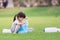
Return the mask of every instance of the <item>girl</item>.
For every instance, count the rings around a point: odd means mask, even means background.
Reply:
[[[23,33],[32,32],[33,31],[32,28],[28,28],[28,21],[25,14],[23,12],[19,12],[16,16],[15,14],[14,20],[12,21],[14,21],[12,25],[11,32],[14,33]]]

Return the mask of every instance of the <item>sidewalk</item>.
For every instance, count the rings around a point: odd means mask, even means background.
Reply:
[[[13,8],[14,7],[13,0],[8,0],[8,4],[7,8]]]

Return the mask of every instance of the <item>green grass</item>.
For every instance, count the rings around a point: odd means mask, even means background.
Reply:
[[[59,40],[60,38],[60,33],[59,32],[55,33],[46,33],[43,31],[45,27],[56,27],[60,28],[60,7],[37,7],[35,8],[16,8],[8,9],[10,8],[6,9],[0,9],[0,39],[3,40]],[[25,34],[3,34],[2,31],[4,28],[9,28],[7,29],[11,28],[11,26],[13,22],[13,17],[16,13],[20,12],[18,11],[22,11],[25,12],[28,17],[29,21],[29,27],[30,27],[34,28],[34,32]]]

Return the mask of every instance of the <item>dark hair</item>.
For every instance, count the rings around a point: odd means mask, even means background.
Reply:
[[[19,12],[19,13],[15,15],[13,21],[17,20],[16,19],[16,17],[19,18],[20,17],[21,18],[25,18],[26,16],[23,12]]]
[[[13,22],[16,20],[17,13],[14,17]]]

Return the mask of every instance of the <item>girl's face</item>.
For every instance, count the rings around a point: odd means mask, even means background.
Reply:
[[[21,21],[25,18],[19,17],[18,20]]]

